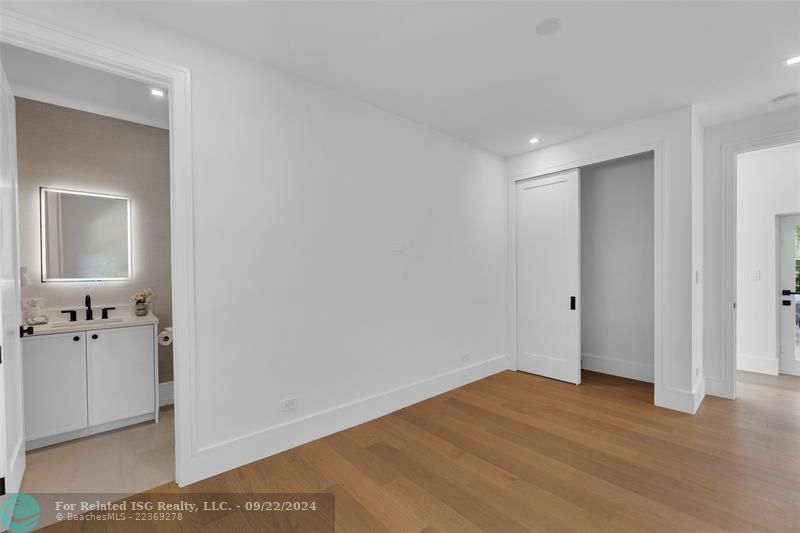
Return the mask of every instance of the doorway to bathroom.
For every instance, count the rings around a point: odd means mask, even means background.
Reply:
[[[173,405],[172,284],[172,169],[169,87],[161,83],[139,81],[4,43],[0,51],[3,66],[4,148],[3,191],[3,261],[3,362],[4,409],[2,482],[4,492],[130,494],[176,480],[175,426]]]

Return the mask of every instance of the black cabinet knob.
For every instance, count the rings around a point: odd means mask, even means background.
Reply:
[[[95,340],[98,339],[99,335],[98,337],[98,334],[94,334],[90,337]]]
[[[80,340],[80,336],[74,336],[72,340],[76,342]]]

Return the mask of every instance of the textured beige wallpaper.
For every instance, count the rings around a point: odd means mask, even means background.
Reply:
[[[170,225],[169,138],[167,130],[147,126],[21,98],[16,98],[19,191],[20,195],[20,231],[21,265],[28,266],[33,286],[23,288],[23,298],[42,297],[46,307],[78,308],[82,306],[84,294],[90,294],[97,305],[129,304],[131,293],[150,286],[157,294],[153,309],[160,320],[160,329],[172,324],[170,269]],[[133,279],[129,282],[68,283],[41,283],[41,269],[39,223],[39,188],[44,186],[80,191],[122,195],[131,198],[133,255]],[[172,348],[159,347],[159,376],[161,382],[172,381]]]

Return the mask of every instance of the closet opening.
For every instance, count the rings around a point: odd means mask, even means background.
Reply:
[[[654,267],[655,241],[654,201],[655,163],[653,151],[638,154],[516,182],[516,341],[518,370],[577,384],[581,383],[585,371],[654,383],[655,351],[654,327],[655,285]]]
[[[581,168],[581,289],[583,303],[581,307],[581,368],[585,370],[653,383],[654,379],[654,159],[652,151]]]

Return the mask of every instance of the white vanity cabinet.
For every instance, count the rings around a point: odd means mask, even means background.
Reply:
[[[158,420],[156,323],[131,323],[104,326],[66,333],[41,333],[23,337],[23,358],[25,429],[28,450],[150,420]]]
[[[138,326],[87,332],[88,415],[89,425],[103,424],[153,412],[155,408],[154,382],[155,364],[153,355],[154,343],[153,338],[154,333],[153,326]]]
[[[26,440],[30,441],[58,434],[85,428],[87,424],[86,342],[84,331],[25,338],[24,346],[23,369],[24,410]]]

